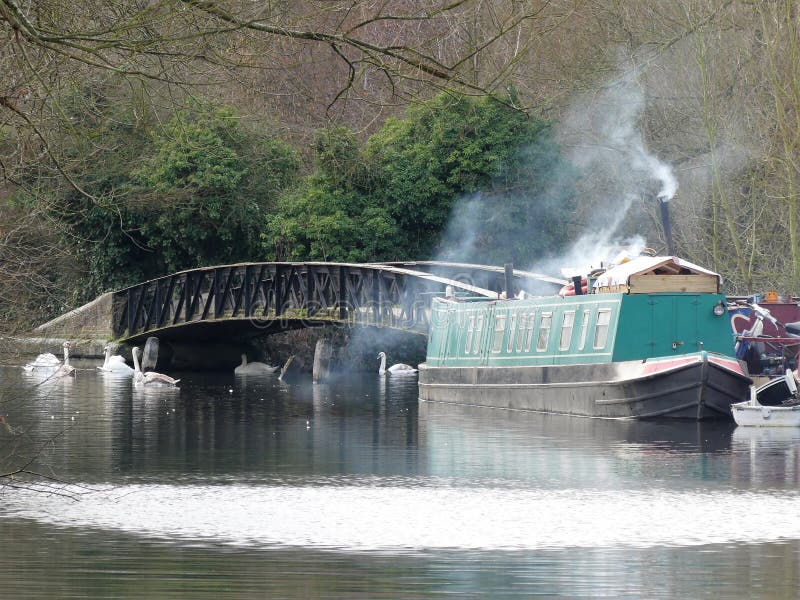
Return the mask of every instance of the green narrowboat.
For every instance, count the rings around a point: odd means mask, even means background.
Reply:
[[[730,405],[745,399],[751,381],[734,355],[734,338],[719,276],[675,257],[642,256],[604,272],[596,281],[589,281],[588,293],[575,295],[574,288],[562,290],[562,295],[513,299],[476,299],[437,298],[433,303],[426,362],[419,367],[420,400],[608,418],[637,418],[732,419]]]

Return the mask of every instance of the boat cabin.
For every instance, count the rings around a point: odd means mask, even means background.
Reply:
[[[430,366],[502,366],[587,364],[636,360],[694,353],[704,350],[733,356],[733,342],[724,295],[719,294],[719,275],[673,257],[641,257],[609,270],[598,278],[593,287],[595,293],[573,296],[552,296],[523,299],[458,301],[438,300],[433,303],[427,361]]]

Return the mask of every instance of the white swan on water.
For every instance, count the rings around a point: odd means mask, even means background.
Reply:
[[[60,367],[61,362],[53,353],[43,353],[38,355],[36,359],[26,364],[22,367],[26,372],[55,370]]]
[[[126,364],[124,356],[118,355],[111,355],[111,345],[104,345],[105,359],[103,365],[97,367],[97,369],[106,372],[112,372],[121,374],[126,373],[130,374],[134,372],[133,368]]]
[[[68,340],[63,343],[64,358],[64,362],[58,368],[50,377],[59,377],[70,376],[75,374],[75,368],[69,364],[69,348],[71,347],[71,343]]]
[[[268,374],[274,373],[278,370],[278,366],[271,366],[262,362],[250,362],[248,363],[246,354],[242,352],[241,357],[242,363],[233,370],[236,375],[245,375]]]
[[[133,347],[132,352],[134,367],[134,385],[153,386],[169,386],[174,387],[181,379],[174,379],[166,375],[150,371],[142,373],[139,362],[139,353],[140,349],[137,347]]]
[[[387,374],[392,375],[399,375],[412,374],[417,372],[417,370],[411,366],[403,363],[398,363],[386,369],[386,356],[385,352],[379,352],[378,357],[381,361],[378,374],[383,375]]]

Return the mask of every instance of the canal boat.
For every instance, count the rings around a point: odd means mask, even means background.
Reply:
[[[734,343],[725,296],[720,293],[721,276],[673,256],[641,256],[609,269],[587,282],[587,293],[513,299],[438,298],[433,301],[426,362],[419,366],[419,400],[608,418],[635,418],[732,419],[731,405],[747,399],[751,380],[734,354]]]

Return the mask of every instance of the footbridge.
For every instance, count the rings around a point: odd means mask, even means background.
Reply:
[[[510,265],[498,266],[425,261],[365,264],[314,262],[293,263],[285,262],[244,263],[191,269],[151,280],[107,294],[90,303],[40,327],[41,332],[61,331],[65,336],[77,321],[85,330],[89,321],[102,324],[95,331],[121,342],[137,343],[150,336],[173,340],[200,341],[248,338],[287,330],[333,323],[395,328],[424,335],[428,329],[431,299],[446,292],[448,286],[454,293],[496,298],[505,290],[550,293],[566,282],[559,279],[515,269]]]
[[[145,282],[113,293],[113,336],[120,341],[135,342],[152,335],[163,338],[202,339],[225,337],[247,337],[333,322],[395,328],[422,334],[427,334],[431,297],[445,293],[447,287],[464,294],[496,298],[506,289],[508,276],[513,290],[525,290],[530,293],[563,285],[564,281],[535,273],[496,266],[427,261],[423,262],[362,264],[313,262],[295,263],[247,263],[192,269]]]

